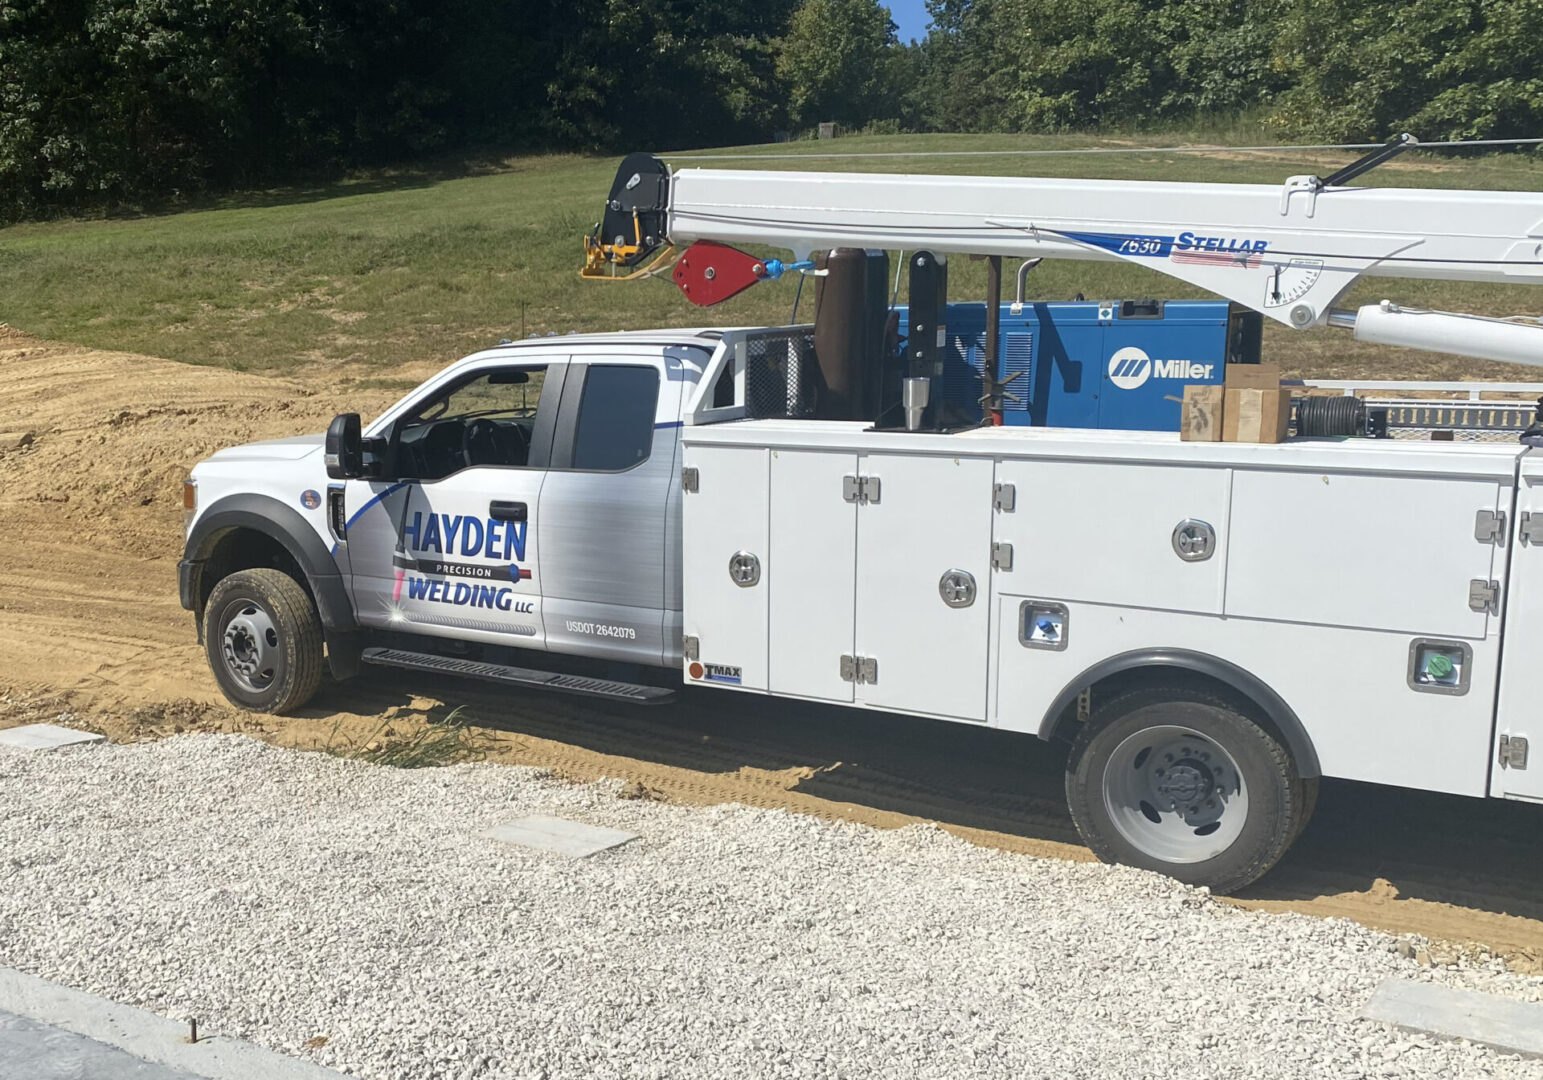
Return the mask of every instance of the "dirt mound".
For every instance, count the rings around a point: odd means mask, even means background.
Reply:
[[[493,760],[534,764],[583,780],[606,775],[632,782],[631,794],[691,803],[740,802],[889,827],[929,819],[974,842],[1035,854],[1087,859],[1064,812],[1058,751],[1021,736],[893,716],[782,702],[689,693],[681,704],[643,711],[540,694],[512,695],[473,684],[380,672],[344,686],[326,685],[305,716],[283,720],[238,712],[220,699],[177,593],[175,564],[181,549],[181,480],[196,461],[224,445],[319,431],[338,408],[377,412],[396,392],[339,388],[312,377],[274,379],[45,342],[0,323],[0,511],[9,525],[0,588],[0,727],[43,720],[93,728],[125,741],[186,731],[239,731],[301,748],[365,747],[406,737],[459,706],[489,734]],[[1535,894],[1543,841],[1528,807],[1347,785],[1326,788],[1317,819],[1289,858],[1245,904],[1335,915],[1440,939],[1481,942],[1534,969],[1543,957],[1543,902]]]
[[[0,433],[1,506],[25,516],[41,516],[54,529],[68,521],[75,536],[99,537],[110,532],[115,544],[143,555],[172,555],[180,547],[181,483],[191,465],[220,447],[246,441],[319,430],[336,410],[313,389],[292,381],[262,378],[129,354],[87,350],[47,343],[7,328],[0,336]]]
[[[8,523],[6,588],[0,598],[0,673],[25,673],[50,686],[101,691],[87,700],[106,703],[180,696],[199,659],[187,615],[177,604],[175,565],[182,543],[181,483],[194,463],[224,445],[320,430],[336,411],[329,395],[294,380],[264,378],[130,354],[52,344],[6,326],[0,333],[0,511]],[[370,411],[388,403],[388,393],[350,393],[349,404]]]

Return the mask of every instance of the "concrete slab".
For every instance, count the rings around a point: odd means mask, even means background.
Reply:
[[[187,1026],[154,1014],[0,966],[0,1009],[31,1023],[28,1027],[15,1026],[9,1036],[24,1046],[30,1037],[39,1064],[53,1060],[53,1054],[82,1053],[92,1062],[100,1062],[102,1052],[84,1043],[67,1040],[70,1033],[123,1052],[130,1063],[163,1067],[164,1071],[120,1072],[108,1074],[85,1073],[79,1080],[182,1080],[186,1075],[203,1080],[342,1080],[343,1075],[303,1059],[279,1054],[248,1042],[201,1030],[197,1044],[186,1043]],[[0,1080],[32,1080],[53,1075],[45,1071],[7,1072],[12,1060],[0,1044]],[[78,1074],[64,1073],[73,1080]]]
[[[484,835],[501,842],[552,852],[573,858],[581,858],[619,846],[637,838],[636,834],[553,817],[533,816],[498,825],[488,830]]]
[[[154,1063],[93,1039],[0,1010],[0,1080],[201,1080],[195,1074]]]
[[[106,741],[106,736],[46,723],[18,726],[0,731],[0,744],[26,750],[46,750],[65,746]]]
[[[1543,1057],[1543,1004],[1518,1001],[1476,991],[1452,989],[1432,984],[1389,978],[1377,990],[1362,1011],[1363,1018],[1389,1022],[1403,1029],[1462,1039],[1504,1051],[1534,1057]]]

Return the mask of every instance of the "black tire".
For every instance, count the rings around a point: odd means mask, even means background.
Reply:
[[[1067,801],[1078,833],[1102,861],[1147,868],[1221,894],[1237,892],[1271,870],[1304,827],[1317,782],[1298,777],[1288,749],[1236,703],[1192,688],[1139,688],[1100,704],[1074,742],[1066,772]],[[1167,750],[1177,730],[1195,734],[1182,745],[1209,748],[1202,756],[1215,768],[1184,756],[1169,766],[1171,778],[1180,776],[1174,764],[1184,769],[1184,790],[1199,791],[1198,807],[1155,807],[1143,798],[1134,809],[1130,795],[1161,772],[1154,745]],[[1185,817],[1186,810],[1201,809],[1197,817]],[[1204,820],[1202,827],[1190,828],[1192,820]],[[1173,794],[1170,786],[1161,788],[1163,797]]]
[[[278,569],[263,568],[239,571],[222,579],[212,591],[204,613],[205,651],[213,674],[227,700],[244,710],[282,715],[302,707],[314,694],[321,679],[323,660],[323,632],[314,603],[300,584]]]

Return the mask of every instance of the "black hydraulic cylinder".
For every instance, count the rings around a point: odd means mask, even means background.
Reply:
[[[877,420],[883,377],[889,260],[886,251],[839,247],[816,257],[816,267],[827,274],[817,279],[814,347],[820,378],[816,404],[816,418],[835,420]]]

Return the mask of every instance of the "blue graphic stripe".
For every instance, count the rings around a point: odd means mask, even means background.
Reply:
[[[1167,258],[1173,248],[1174,236],[1139,234],[1117,234],[1054,230],[1046,230],[1058,233],[1066,238],[1119,255],[1158,258]]]
[[[371,498],[345,522],[345,533],[367,511],[383,499],[404,487],[414,482],[413,480],[404,480],[391,485]],[[332,545],[330,553],[335,559],[340,544],[335,541]]]
[[[669,422],[656,423],[653,429],[658,430],[683,427],[683,422],[678,420]]]
[[[345,523],[345,529],[352,527],[359,517],[383,499],[404,487],[414,482],[412,479],[398,482],[375,495],[364,504]]]

